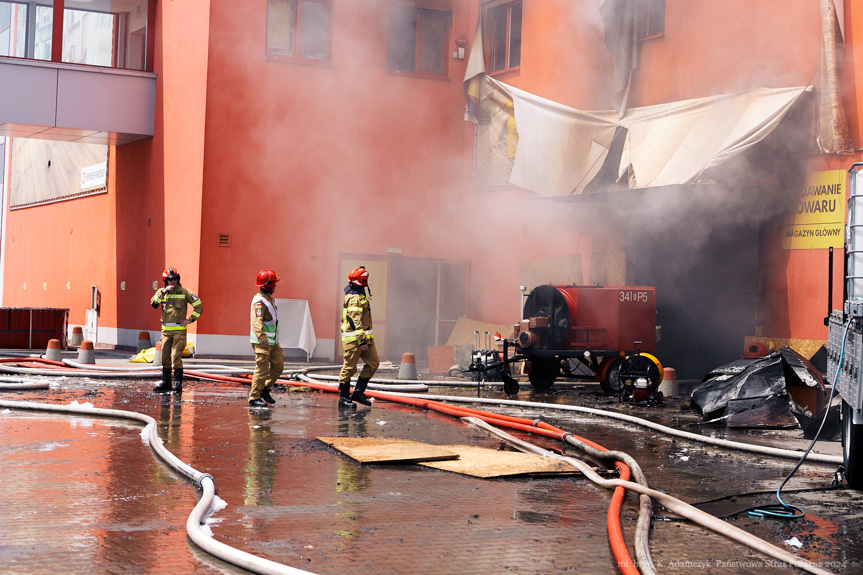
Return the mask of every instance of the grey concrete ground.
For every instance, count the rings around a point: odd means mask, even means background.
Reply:
[[[611,494],[580,477],[482,479],[414,466],[362,465],[315,439],[322,436],[402,438],[437,444],[464,444],[501,448],[501,441],[454,418],[385,401],[349,413],[338,411],[334,394],[280,385],[274,409],[248,410],[245,386],[191,380],[181,399],[152,394],[153,380],[52,377],[49,390],[0,392],[0,400],[67,404],[74,402],[145,413],[157,419],[164,444],[183,461],[214,477],[217,497],[227,505],[214,513],[209,524],[215,539],[265,558],[314,573],[619,573],[608,544],[605,519]],[[244,573],[203,553],[186,537],[185,522],[197,499],[197,488],[159,461],[142,438],[139,424],[107,419],[0,408],[0,572],[17,574],[132,573]],[[772,494],[795,462],[710,447],[601,417],[541,408],[477,408],[544,420],[610,448],[629,452],[643,467],[651,486],[689,502],[757,491],[767,494],[745,495],[713,504],[710,510],[720,515],[752,505],[776,502]],[[782,499],[805,510],[804,519],[789,521],[738,516],[727,521],[837,573],[863,573],[863,494],[845,489],[828,490],[837,466],[805,464],[787,485]],[[650,548],[660,573],[780,573],[797,572],[721,536],[682,520],[656,505]],[[703,425],[681,398],[655,408],[634,408],[602,395],[596,384],[557,385],[547,394],[534,394],[523,384],[519,399],[554,404],[578,404],[643,416],[690,431],[795,449],[806,446],[799,430],[737,431]],[[631,493],[625,502],[622,523],[631,554],[638,500]],[[476,385],[430,389],[430,393],[476,397]],[[128,365],[127,355],[98,352],[98,364]],[[548,449],[561,449],[557,441],[516,434]],[[819,443],[815,451],[839,454],[839,443]],[[496,387],[479,390],[483,397],[504,398]]]

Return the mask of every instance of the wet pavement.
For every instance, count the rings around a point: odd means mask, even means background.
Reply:
[[[96,407],[137,411],[155,418],[166,447],[191,466],[214,477],[217,497],[227,505],[214,513],[208,525],[217,540],[262,557],[314,573],[413,573],[619,573],[608,543],[605,518],[612,493],[578,476],[482,479],[410,465],[362,465],[314,439],[321,436],[400,438],[439,444],[466,444],[499,449],[502,441],[451,417],[383,401],[340,414],[334,394],[280,386],[272,410],[248,410],[246,387],[190,380],[181,399],[152,394],[154,380],[53,378],[50,390],[0,392],[0,400],[65,404],[89,402]],[[138,573],[245,573],[202,552],[186,537],[185,522],[199,496],[195,485],[156,459],[142,435],[143,425],[120,420],[0,408],[0,572],[17,574]],[[476,406],[482,409],[543,420],[612,449],[624,450],[640,462],[651,486],[688,502],[753,491],[774,491],[796,462],[710,447],[613,420],[573,412]],[[837,466],[805,464],[785,487],[782,500],[805,509],[801,520],[773,520],[739,516],[729,522],[837,573],[863,573],[863,494],[846,489],[794,491],[829,487]],[[649,544],[659,573],[781,573],[798,572],[723,537],[677,518],[657,505]],[[685,399],[649,409],[621,405],[600,394],[598,385],[555,386],[548,394],[532,394],[524,384],[519,400],[584,405],[626,412],[699,433],[787,448],[806,447],[799,430],[743,431],[698,425],[699,417],[684,409]],[[775,503],[775,497],[770,493],[714,503],[710,512],[723,514],[757,504]],[[631,555],[638,501],[632,493],[625,501],[622,524]],[[476,387],[430,389],[432,394],[477,396]],[[556,441],[514,433],[547,449],[561,449]],[[839,443],[819,443],[815,451],[839,455]],[[483,389],[482,397],[504,398],[500,390]]]

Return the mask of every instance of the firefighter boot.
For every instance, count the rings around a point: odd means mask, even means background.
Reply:
[[[271,396],[269,388],[266,388],[261,391],[260,398],[269,404],[275,404],[276,400]]]
[[[160,394],[165,393],[170,393],[172,389],[171,386],[171,368],[162,368],[162,377],[161,382],[153,391]]]
[[[350,394],[350,382],[349,381],[345,382],[340,382],[339,385],[340,397],[337,405],[341,408],[354,408],[357,406],[351,401]]]
[[[183,368],[175,368],[173,372],[174,378],[174,385],[173,389],[174,393],[178,394],[182,394],[183,372]]]
[[[357,381],[355,388],[350,398],[352,400],[363,405],[370,406],[372,405],[368,398],[365,397],[364,392],[370,379],[360,377]]]

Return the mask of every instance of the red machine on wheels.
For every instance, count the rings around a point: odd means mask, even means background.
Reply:
[[[516,354],[507,363],[525,360],[531,386],[538,391],[548,390],[562,372],[572,377],[582,365],[590,371],[606,393],[615,394],[628,401],[662,401],[656,390],[662,379],[662,366],[651,353],[655,351],[656,335],[656,307],[655,288],[642,286],[612,287],[543,285],[535,288],[527,297],[523,307],[523,319],[516,325],[513,339],[507,342],[515,347]]]

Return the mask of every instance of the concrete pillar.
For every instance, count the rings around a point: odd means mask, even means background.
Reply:
[[[69,343],[69,347],[78,347],[82,344],[83,338],[83,331],[81,326],[75,326],[72,330],[72,334]]]
[[[141,331],[138,337],[137,352],[140,352],[151,347],[152,347],[150,340],[149,332]]]
[[[678,393],[678,388],[676,372],[674,368],[667,367],[663,369],[663,379],[658,386],[658,390],[662,393],[664,397],[671,397],[669,398],[677,397]]]
[[[45,359],[53,361],[62,362],[62,355],[60,343],[59,339],[52,339],[48,342],[45,356],[44,354]]]
[[[414,353],[404,353],[400,364],[398,378],[400,380],[416,380],[418,379]]]
[[[78,363],[87,364],[95,364],[95,356],[94,347],[92,342],[88,340],[81,341],[80,347],[78,351]]]

